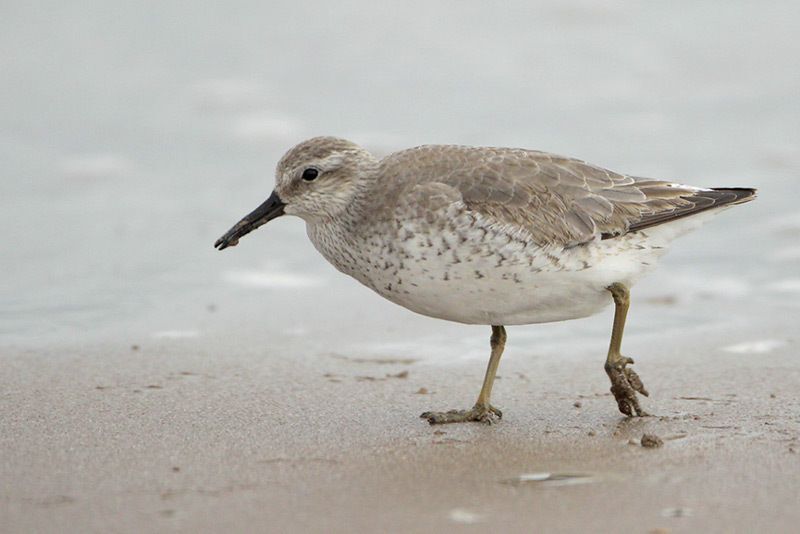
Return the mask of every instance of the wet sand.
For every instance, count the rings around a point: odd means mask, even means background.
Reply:
[[[495,401],[506,415],[497,425],[430,426],[416,415],[427,409],[466,407],[478,391],[484,363],[476,358],[439,365],[425,359],[320,352],[306,357],[277,357],[272,351],[225,340],[149,341],[138,347],[95,346],[37,350],[6,350],[0,357],[0,473],[4,532],[115,531],[415,532],[459,531],[791,532],[800,520],[800,401],[797,396],[800,379],[796,340],[785,340],[767,354],[754,354],[764,346],[721,351],[710,338],[676,339],[657,344],[640,337],[630,343],[629,354],[640,354],[636,366],[652,393],[644,404],[654,417],[627,420],[617,413],[602,370],[602,350],[564,355],[535,353],[527,343],[514,343],[514,328],[495,389]],[[644,433],[658,435],[664,446],[644,449],[639,441]],[[735,339],[741,332],[715,330],[716,339]]]

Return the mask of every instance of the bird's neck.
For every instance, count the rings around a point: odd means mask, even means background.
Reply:
[[[370,224],[364,224],[364,219],[369,217],[375,200],[374,190],[377,186],[378,172],[372,172],[367,175],[363,174],[356,184],[352,196],[345,207],[332,216],[326,216],[306,221],[308,235],[314,246],[331,263],[339,270],[366,283],[358,277],[358,266],[363,244],[362,233],[369,230]]]
[[[373,205],[375,196],[374,191],[378,180],[377,163],[374,168],[370,167],[360,169],[359,178],[353,184],[349,199],[343,207],[334,214],[323,216],[320,220],[314,222],[317,224],[334,227],[347,227],[351,229],[357,228],[361,221],[368,213]]]

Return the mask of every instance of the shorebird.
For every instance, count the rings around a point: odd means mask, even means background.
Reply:
[[[616,173],[575,159],[527,149],[431,145],[402,150],[379,160],[357,144],[335,137],[314,137],[291,148],[277,164],[275,188],[270,197],[214,243],[219,250],[236,245],[241,237],[282,214],[302,217],[313,245],[331,264],[389,300],[419,314],[462,323],[492,326],[490,360],[477,401],[471,409],[424,413],[420,416],[435,424],[472,421],[489,422],[503,414],[489,402],[493,383],[507,337],[505,326],[571,320],[596,314],[613,301],[615,312],[605,367],[619,411],[628,416],[645,416],[636,394],[649,395],[640,378],[630,366],[634,360],[622,355],[621,346],[632,284],[653,266],[673,239],[696,227],[724,207],[753,200],[757,191],[751,188],[704,188]]]

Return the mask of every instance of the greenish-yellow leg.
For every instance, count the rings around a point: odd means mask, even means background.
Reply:
[[[636,394],[637,392],[645,396],[649,395],[637,373],[626,366],[634,363],[633,359],[621,355],[621,346],[625,323],[630,301],[630,296],[628,288],[618,282],[606,288],[612,293],[615,305],[615,312],[611,340],[605,365],[605,369],[611,381],[611,391],[617,402],[620,412],[629,416],[644,416],[648,415],[640,406]]]
[[[441,424],[463,422],[476,422],[491,423],[494,417],[502,418],[502,412],[490,404],[491,391],[507,336],[504,326],[492,326],[492,335],[490,340],[491,354],[489,362],[482,387],[474,407],[469,410],[452,410],[445,412],[424,412],[420,417],[427,419],[430,424]]]

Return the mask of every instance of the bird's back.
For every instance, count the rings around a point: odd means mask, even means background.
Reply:
[[[390,154],[380,164],[382,202],[379,209],[388,214],[402,204],[416,206],[423,211],[434,208],[438,203],[458,202],[479,216],[488,218],[502,225],[512,225],[528,233],[536,244],[570,246],[588,242],[598,237],[607,238],[646,228],[727,204],[744,202],[754,197],[756,190],[745,188],[709,189],[621,174],[575,159],[533,150],[449,145],[426,145]]]

